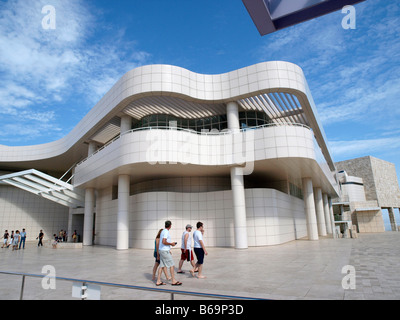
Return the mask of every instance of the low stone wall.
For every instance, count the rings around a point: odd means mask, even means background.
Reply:
[[[63,242],[58,242],[56,248],[59,249],[82,249],[83,245],[82,243]],[[49,248],[53,248],[53,240],[49,240],[44,243],[44,247]]]

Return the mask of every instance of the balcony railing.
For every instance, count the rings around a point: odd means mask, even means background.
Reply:
[[[208,130],[200,132],[190,129],[176,127],[166,126],[157,126],[153,127],[148,127],[136,128],[125,132],[119,135],[105,144],[100,148],[86,158],[79,162],[77,165],[77,167],[112,144],[120,139],[122,136],[136,132],[142,131],[153,130],[172,130],[185,132],[193,134],[202,135],[211,135],[209,136],[224,135],[231,134],[233,130],[227,129],[221,131],[217,130]],[[240,132],[244,132],[250,130],[254,130],[269,127],[276,127],[289,126],[302,127],[307,129],[312,130],[310,127],[303,124],[297,123],[292,123],[278,124],[274,123],[272,124],[266,124],[258,126],[253,127],[249,127],[240,129]]]

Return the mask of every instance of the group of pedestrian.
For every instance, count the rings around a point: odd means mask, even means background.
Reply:
[[[3,244],[1,248],[9,248],[11,245],[13,250],[25,249],[25,245],[27,236],[27,233],[25,228],[23,228],[21,233],[19,230],[13,231],[11,231],[11,235],[7,230],[5,230],[3,235],[0,239],[3,239]],[[37,246],[39,247],[43,246],[43,242],[44,236],[43,230],[40,230],[40,231],[36,239],[38,242]],[[66,241],[67,239],[67,233],[65,230],[61,230],[58,237],[59,241]],[[76,235],[76,230],[75,233]]]
[[[21,249],[21,245],[24,250],[25,248],[26,237],[27,235],[25,229],[22,229],[22,233],[18,230],[17,229],[14,234],[14,230],[11,231],[11,234],[9,234],[8,230],[5,230],[5,231],[1,239],[3,239],[3,244],[1,248],[9,248],[11,244],[12,246],[12,251]]]
[[[161,279],[161,275],[164,271],[167,280],[171,281],[171,285],[176,286],[182,285],[182,283],[175,278],[174,263],[172,256],[171,248],[176,246],[178,242],[172,242],[170,232],[169,232],[173,224],[169,220],[165,222],[165,229],[160,229],[156,237],[155,242],[154,256],[156,260],[153,269],[153,280],[156,280],[156,273],[158,268],[158,272],[156,284],[157,286],[166,285]],[[195,264],[192,248],[192,241],[190,234],[193,228],[190,224],[186,225],[186,230],[182,233],[181,256],[177,273],[183,274],[182,267],[184,262],[187,261],[191,263],[192,269],[189,271],[194,278],[196,272],[198,273],[197,278],[201,279],[205,278],[202,273],[202,269],[204,261],[204,256],[208,255],[203,240],[204,226],[202,222],[198,222],[196,225],[197,229],[193,234],[193,247],[197,260]],[[171,277],[168,276],[168,267]]]

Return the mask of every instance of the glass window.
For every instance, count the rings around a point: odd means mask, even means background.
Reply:
[[[257,126],[257,120],[255,119],[247,119],[247,124],[249,127],[253,127]]]
[[[221,121],[219,121],[219,117],[217,116],[213,116],[211,119],[211,123],[213,124],[217,124]]]
[[[201,131],[201,130],[203,127],[204,126],[203,119],[197,119],[196,122],[196,129],[197,131]]]
[[[194,119],[190,119],[189,122],[189,128],[195,130],[196,128],[196,120]]]
[[[256,112],[252,111],[248,111],[250,112],[247,112],[247,118],[256,119],[257,117]]]
[[[227,120],[227,116],[225,115],[220,115],[219,118],[219,122],[226,122]]]
[[[266,124],[266,121],[262,119],[257,119],[257,125],[260,126]]]
[[[136,122],[133,126],[134,128],[149,127],[168,127],[170,123],[176,121],[177,128],[191,129],[199,132],[203,129],[208,130],[215,129],[221,131],[228,128],[227,115],[221,115],[198,119],[187,119],[176,117],[172,115],[162,114],[158,114],[144,117]],[[240,118],[239,119],[240,127],[245,128],[258,126],[270,123],[269,117],[263,112],[250,111],[246,112],[241,111],[239,114]]]
[[[189,127],[188,124],[188,120],[186,119],[180,119],[180,121],[178,121],[178,127],[184,128],[188,128]]]

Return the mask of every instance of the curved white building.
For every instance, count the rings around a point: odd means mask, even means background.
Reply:
[[[127,72],[70,133],[61,140],[37,146],[17,147],[0,146],[0,228],[11,230],[25,228],[33,239],[40,228],[49,235],[67,227],[70,236],[75,229],[82,234],[84,246],[94,244],[114,246],[118,249],[139,248],[153,248],[155,235],[167,219],[172,221],[172,237],[179,239],[184,226],[189,223],[204,222],[207,246],[228,246],[238,248],[279,244],[305,237],[313,240],[332,232],[332,209],[329,199],[337,196],[337,185],[334,178],[335,168],[328,149],[326,138],[302,70],[294,64],[279,61],[261,63],[224,74],[214,75],[197,74],[182,68],[168,65],[153,65],[141,67]]]

